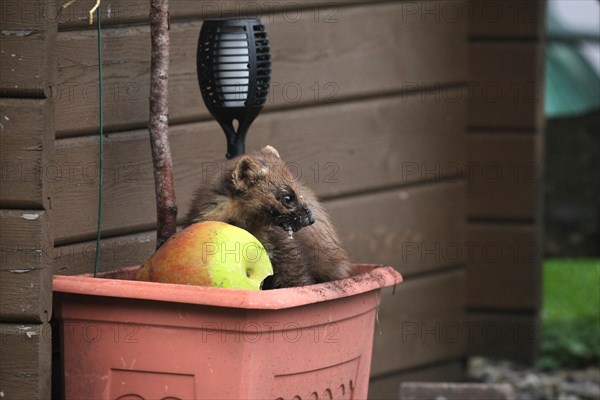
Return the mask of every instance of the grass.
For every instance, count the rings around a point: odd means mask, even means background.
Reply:
[[[573,318],[599,318],[600,314],[600,260],[594,259],[580,259],[576,260],[566,259],[551,259],[544,262],[543,285],[544,289],[543,296],[544,301],[543,318],[548,321],[558,321]]]
[[[544,333],[540,361],[540,366],[546,369],[571,368],[579,368],[600,363],[600,259],[551,259],[544,262],[543,279],[543,296],[544,302],[542,314],[542,320]]]

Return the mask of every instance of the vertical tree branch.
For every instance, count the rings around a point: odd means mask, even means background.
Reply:
[[[157,248],[161,246],[170,236],[176,232],[176,226],[177,208],[175,196],[171,153],[168,138],[168,80],[169,58],[169,0],[151,0],[150,10],[151,36],[151,72],[149,128],[153,160],[157,206]]]

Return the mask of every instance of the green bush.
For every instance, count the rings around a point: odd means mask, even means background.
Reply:
[[[600,363],[600,260],[574,260],[554,259],[544,262],[544,305],[542,314],[543,332],[542,352],[539,362],[541,367],[547,369],[570,368],[579,368]]]

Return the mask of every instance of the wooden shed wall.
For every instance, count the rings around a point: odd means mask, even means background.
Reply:
[[[474,17],[469,29],[469,47],[470,91],[473,95],[469,102],[467,151],[470,170],[467,174],[468,188],[466,247],[475,249],[466,259],[468,271],[467,298],[469,324],[480,327],[469,348],[469,354],[491,356],[530,362],[535,359],[540,340],[539,313],[541,305],[541,192],[543,140],[543,39],[545,23],[545,2],[541,0],[520,1],[516,0],[494,2],[480,0],[471,2]]]
[[[385,293],[377,327],[372,370],[371,398],[395,398],[397,384],[403,379],[458,379],[468,342],[443,337],[454,324],[464,324],[467,301],[473,308],[473,316],[489,317],[492,307],[479,299],[466,281],[467,269],[463,255],[455,253],[471,235],[491,224],[490,235],[498,235],[497,229],[506,225],[471,210],[482,210],[498,188],[469,181],[467,167],[479,145],[486,149],[490,137],[528,155],[521,129],[510,123],[504,133],[485,125],[494,135],[480,135],[469,91],[468,61],[479,43],[467,1],[394,2],[359,0],[292,2],[195,1],[171,0],[170,130],[180,216],[185,216],[193,190],[216,168],[225,151],[223,134],[204,108],[196,82],[195,62],[196,40],[203,18],[227,15],[260,14],[266,23],[273,50],[273,82],[268,105],[251,129],[247,145],[250,150],[272,143],[321,197],[339,229],[344,245],[356,261],[392,264],[407,277],[404,285]],[[50,382],[50,354],[51,274],[74,274],[92,271],[97,201],[97,84],[96,32],[85,23],[91,0],[78,1],[58,16],[59,3],[47,0],[29,0],[3,3],[2,14],[0,103],[2,182],[0,190],[0,244],[0,313],[2,344],[0,363],[0,388],[8,398],[48,398]],[[105,90],[105,170],[101,270],[142,263],[153,252],[155,217],[152,170],[147,132],[150,48],[147,1],[136,0],[102,4]],[[525,239],[532,220],[521,229]],[[509,232],[515,219],[508,213]]]
[[[48,2],[42,1],[4,2],[0,4],[0,246],[0,392],[3,398],[28,399],[48,398],[50,391],[51,363],[51,330],[48,322],[51,315],[51,293],[52,272],[50,261],[53,245],[50,183],[41,177],[41,171],[52,162],[54,155],[54,105],[43,92],[56,77],[52,49],[56,40],[57,26],[43,13]]]

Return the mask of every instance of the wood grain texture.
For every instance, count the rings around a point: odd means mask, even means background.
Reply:
[[[290,23],[297,19],[300,13],[311,18],[323,21],[334,19],[339,8],[356,4],[374,4],[382,0],[333,0],[323,1],[313,0],[299,2],[295,0],[289,0],[250,2],[239,0],[223,0],[211,2],[207,2],[184,0],[170,0],[170,18],[172,22],[182,19],[203,19],[229,17],[233,18],[250,17],[259,17],[267,21],[272,17],[272,12],[285,12]],[[112,3],[101,3],[101,10],[102,26],[141,23],[148,23],[149,3],[142,0],[129,0]],[[62,13],[59,19],[59,25],[60,29],[88,28],[88,10],[95,4],[95,0],[80,0]],[[337,11],[336,12],[320,11],[323,7]]]
[[[541,167],[538,154],[537,135],[531,135],[504,133],[488,133],[482,132],[468,136],[468,155],[469,165],[467,169],[468,191],[468,217],[479,219],[492,219],[533,220],[537,217],[538,206],[537,202],[541,179]]]
[[[16,2],[7,1],[3,2],[0,15],[0,28],[7,30],[36,30],[40,31],[46,29],[48,25],[57,21],[58,11],[57,6],[60,7],[54,0],[21,0]]]
[[[542,45],[538,43],[526,42],[472,42],[470,46],[470,73],[471,77],[469,87],[469,128],[483,130],[487,128],[504,129],[526,129],[535,130],[540,124],[541,105],[543,101],[543,76],[541,72],[541,64]]]
[[[51,341],[52,337],[50,325],[46,323],[33,325],[29,324],[8,324],[0,323],[0,330],[0,368],[0,389],[3,398],[19,400],[43,400],[49,398],[51,385]]]
[[[495,310],[539,310],[541,300],[541,268],[539,243],[536,237],[536,225],[484,224],[470,223],[467,228],[467,240],[465,244],[467,256],[468,286],[468,304],[469,308],[480,310],[486,309]]]
[[[534,363],[541,345],[541,322],[536,314],[513,313],[469,312],[467,315],[468,323],[473,329],[468,352],[469,356],[476,356],[480,355],[495,358],[510,359],[525,364]]]
[[[18,321],[43,322],[48,321],[51,315],[51,292],[52,271],[47,266],[52,255],[52,248],[48,238],[49,220],[46,212],[38,210],[0,210],[0,321],[14,322]]]
[[[543,0],[501,0],[497,1],[483,0],[469,0],[467,7],[470,21],[469,26],[469,33],[472,38],[521,38],[538,39],[543,36],[545,24],[545,19],[544,10],[545,6]]]
[[[0,96],[29,97],[48,97],[51,92],[51,84],[55,81],[54,54],[53,47],[56,40],[56,27],[55,2],[48,0],[27,0],[23,1],[3,1],[0,17]]]
[[[393,265],[406,277],[439,268],[456,265],[462,262],[462,257],[453,253],[464,234],[464,185],[460,183],[441,184],[410,187],[404,190],[392,190],[370,195],[355,196],[341,200],[325,201],[324,205],[331,215],[345,248],[355,262],[379,263]],[[146,231],[102,240],[101,248],[100,269],[106,271],[122,267],[141,264],[153,253],[156,236],[155,231]],[[80,243],[57,246],[54,251],[53,268],[55,274],[71,275],[92,272],[96,247],[94,240]]]
[[[371,379],[369,386],[369,393],[368,398],[372,400],[397,400],[399,395],[399,387],[402,382],[458,382],[464,380],[464,369],[462,361],[459,359],[446,361],[412,369],[398,372],[384,377]]]
[[[103,239],[101,241],[101,249],[99,267],[101,272],[114,270],[120,268],[142,264],[152,255],[156,248],[156,231],[148,231],[129,235]],[[92,273],[94,269],[96,245],[95,241],[84,242],[55,247],[54,252],[55,256],[52,263],[53,274],[61,275],[72,275]]]
[[[53,157],[54,147],[52,126],[53,114],[53,106],[48,100],[36,99],[22,99],[0,98],[0,208],[21,208],[40,209],[49,208],[49,184],[48,179],[51,175],[50,161]]]
[[[465,287],[465,270],[460,267],[436,273],[407,279],[395,289],[385,289],[382,298],[375,335],[371,376],[375,377],[404,369],[460,357],[465,354],[467,341],[464,334]]]
[[[413,91],[467,80],[466,67],[466,21],[423,22],[418,14],[408,13],[402,3],[387,3],[363,7],[340,8],[335,23],[316,22],[307,14],[291,24],[284,13],[275,14],[272,20],[265,21],[271,44],[273,61],[270,93],[266,110],[312,104],[322,105],[351,98],[403,91]],[[105,128],[110,131],[145,127],[148,119],[149,67],[150,53],[149,28],[142,25],[104,30]],[[98,124],[97,106],[96,35],[91,31],[68,31],[59,33],[57,51],[58,82],[56,92],[57,137],[94,132]],[[171,23],[171,48],[169,96],[171,124],[209,118],[197,85],[196,66],[196,44],[201,21]]]
[[[463,261],[462,243],[464,236],[465,222],[464,185],[459,182],[417,186],[327,202],[326,206],[338,230],[345,248],[355,262],[379,263],[395,266],[405,277],[442,267],[460,265]]]
[[[465,154],[464,115],[464,101],[450,101],[436,100],[437,93],[425,96],[401,96],[266,114],[256,121],[247,143],[248,151],[270,144],[276,147],[298,177],[311,187],[323,198],[423,181],[433,182],[462,175]],[[103,235],[116,235],[154,228],[156,219],[153,175],[147,131],[135,131],[110,135],[105,141],[105,166]],[[97,139],[92,137],[57,140],[55,165],[60,174],[53,182],[53,216],[62,223],[55,226],[55,237],[58,244],[89,239],[95,235],[97,202]],[[220,173],[220,164],[214,161],[223,159],[225,153],[224,136],[215,122],[171,126],[170,140],[174,162],[176,196],[178,200],[180,220],[186,215],[194,190],[210,175]],[[450,90],[441,93],[449,98],[460,95],[460,91]]]

